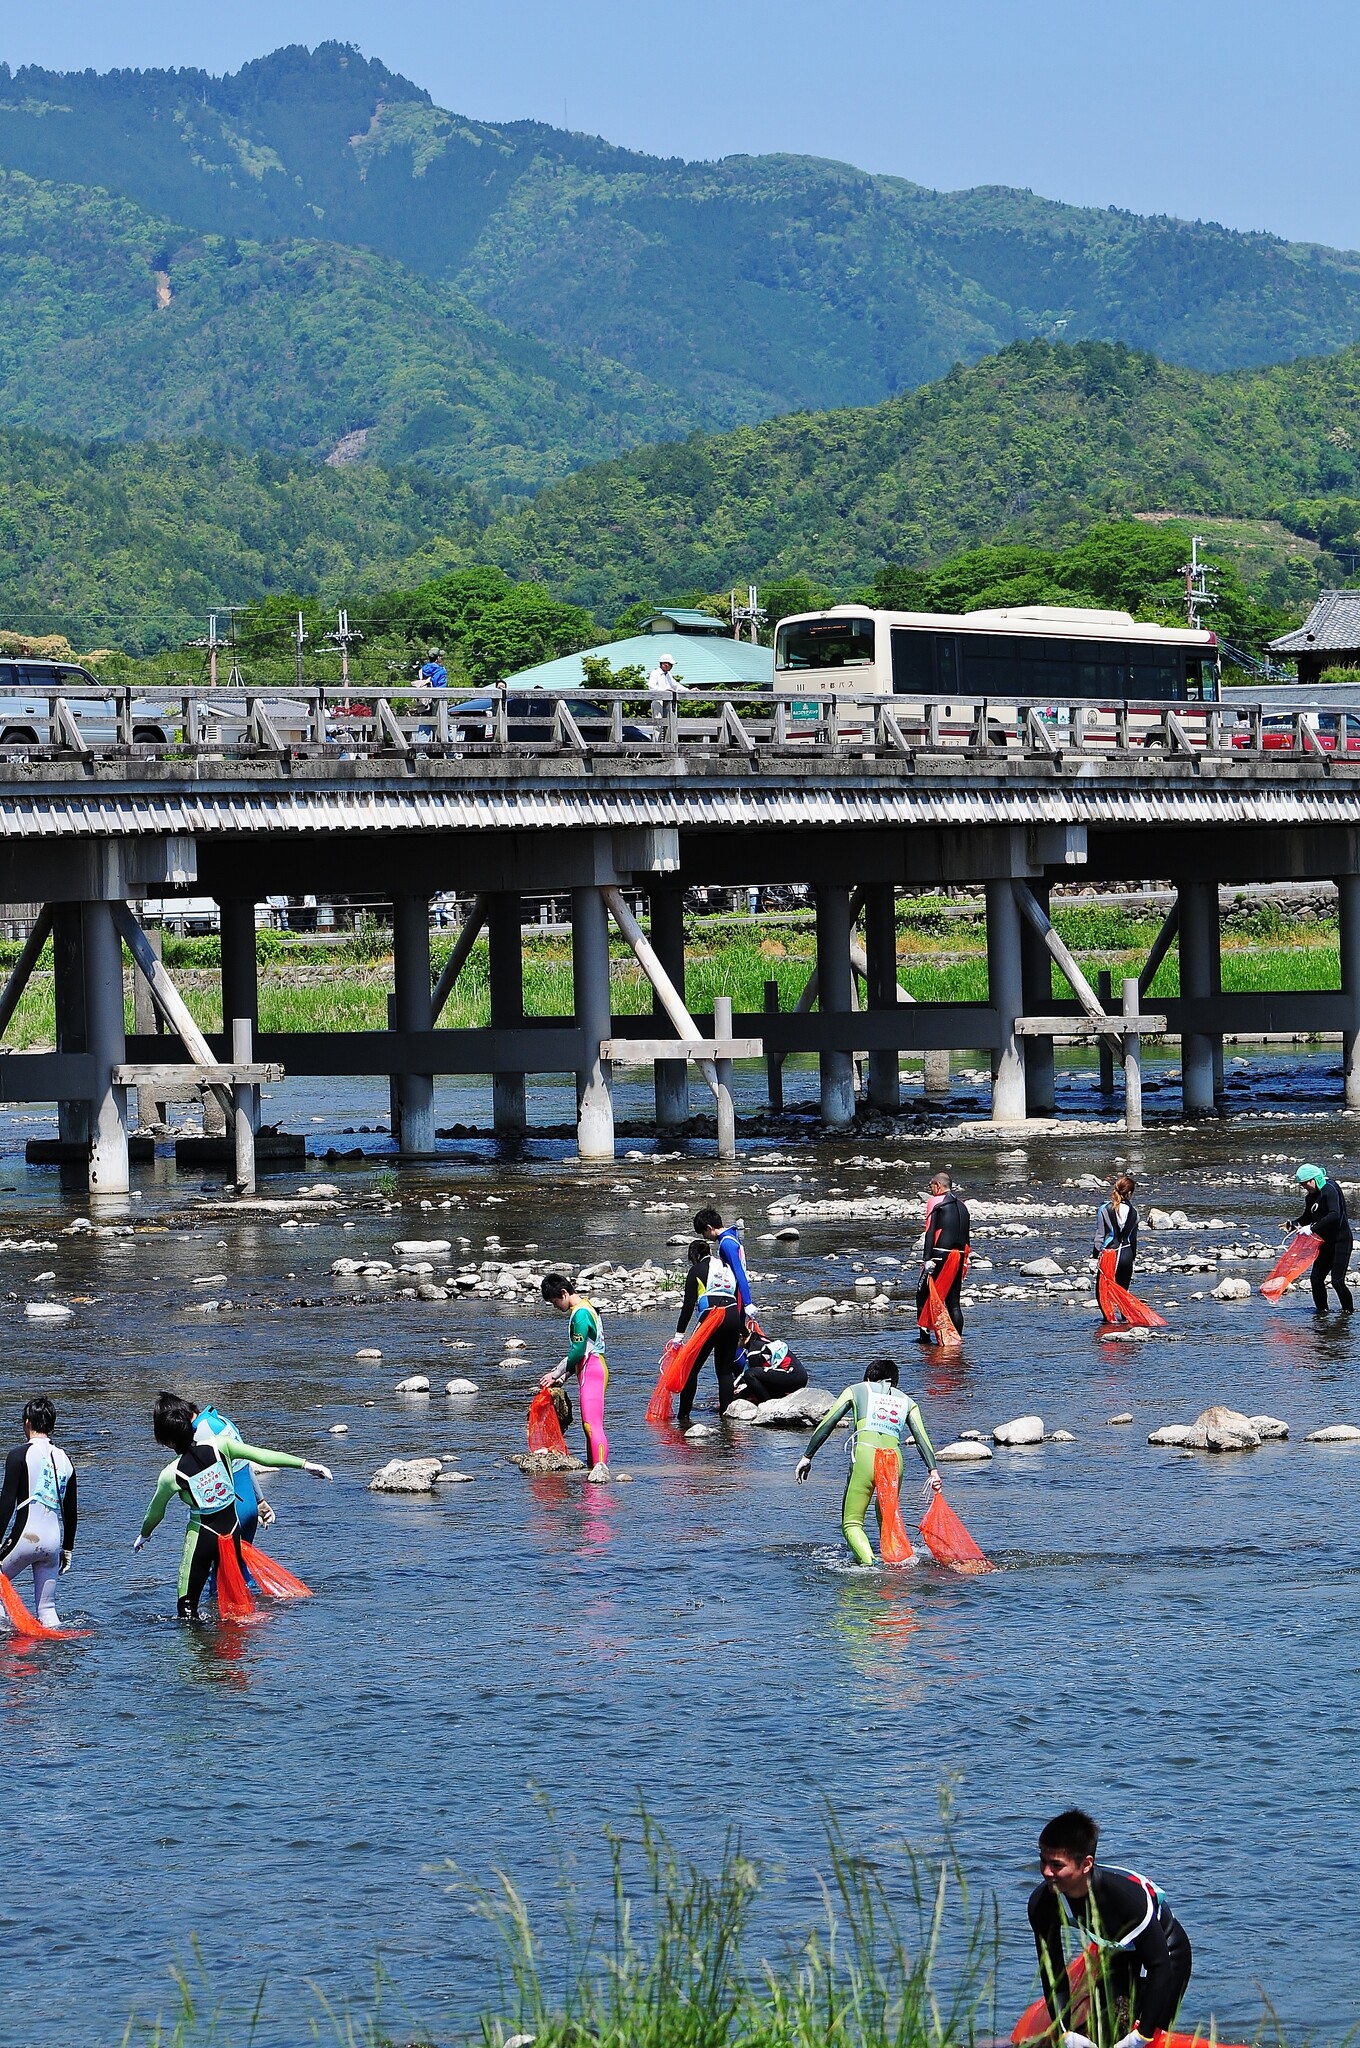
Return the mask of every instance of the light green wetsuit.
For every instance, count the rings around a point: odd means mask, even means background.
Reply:
[[[935,1456],[919,1407],[913,1397],[884,1380],[859,1382],[845,1389],[814,1431],[805,1454],[812,1459],[845,1414],[854,1413],[854,1434],[851,1463],[842,1505],[842,1531],[857,1561],[870,1566],[875,1557],[864,1531],[865,1514],[875,1493],[874,1454],[881,1449],[894,1454],[900,1484],[903,1434],[909,1429],[917,1449],[930,1472],[936,1469]]]
[[[179,1461],[177,1457],[162,1470],[141,1526],[141,1534],[148,1537],[161,1522],[171,1501],[177,1497],[185,1501],[189,1515],[179,1572],[178,1593],[181,1599],[187,1593],[189,1571],[201,1526],[201,1517],[178,1470]],[[266,1468],[304,1469],[306,1461],[295,1455],[244,1443],[238,1436],[222,1434],[213,1438],[212,1444],[230,1475],[233,1462],[245,1462]]]

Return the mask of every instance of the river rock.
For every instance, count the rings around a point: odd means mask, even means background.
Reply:
[[[399,1257],[445,1254],[451,1249],[451,1242],[444,1239],[433,1238],[424,1240],[413,1239],[394,1242],[392,1249]]]
[[[342,1422],[330,1426],[328,1433],[335,1435],[341,1435],[349,1433],[350,1426]]]
[[[812,1429],[819,1423],[833,1405],[836,1397],[826,1390],[809,1387],[759,1405],[751,1420],[752,1426]]]
[[[422,1282],[417,1285],[416,1291],[417,1299],[428,1302],[443,1302],[449,1298],[447,1290],[434,1284],[426,1282]]]
[[[1026,1415],[994,1428],[992,1441],[1004,1447],[1014,1447],[1042,1443],[1044,1436],[1044,1426],[1042,1418],[1037,1415]]]
[[[27,1302],[24,1312],[29,1319],[54,1321],[70,1319],[73,1315],[73,1310],[65,1304],[48,1302]]]
[[[1123,1426],[1132,1424],[1134,1418],[1132,1413],[1126,1411],[1107,1418],[1107,1426]]]
[[[1312,1443],[1335,1444],[1346,1444],[1360,1441],[1360,1428],[1345,1423],[1327,1426],[1308,1434],[1304,1440]]]
[[[1254,1415],[1248,1419],[1262,1441],[1283,1441],[1289,1437],[1289,1428],[1285,1422],[1267,1415]]]
[[[430,1391],[430,1382],[427,1376],[421,1375],[413,1375],[399,1383],[394,1390],[397,1394],[414,1395],[428,1395]]]
[[[449,1395],[476,1395],[479,1391],[478,1384],[466,1378],[453,1378],[446,1383],[445,1392]]]
[[[792,1226],[785,1226],[775,1232],[775,1236],[778,1241],[798,1241],[801,1234],[799,1228]]]
[[[1243,1414],[1220,1405],[1216,1405],[1204,1410],[1196,1420],[1195,1427],[1205,1432],[1205,1448],[1212,1452],[1240,1451],[1258,1448],[1261,1440],[1249,1419]]]
[[[1207,1441],[1206,1433],[1192,1426],[1184,1425],[1166,1425],[1154,1430],[1147,1439],[1148,1444],[1159,1447],[1192,1448],[1205,1448]]]
[[[355,1356],[357,1360],[368,1361],[380,1361],[384,1355],[380,1349],[369,1347],[356,1350]]]
[[[717,1433],[711,1425],[696,1423],[687,1428],[684,1433],[686,1440],[695,1440],[704,1439]]]
[[[1056,1260],[1048,1256],[1044,1256],[1023,1263],[1020,1268],[1022,1274],[1032,1277],[1055,1278],[1063,1277],[1063,1269]]]
[[[936,1454],[937,1462],[941,1463],[990,1461],[994,1455],[991,1447],[984,1442],[960,1440],[937,1448]]]
[[[573,1455],[553,1452],[512,1453],[508,1461],[529,1476],[580,1471],[584,1469],[584,1462]]]
[[[959,1441],[986,1442],[985,1432],[974,1429],[967,1429],[959,1432]]]
[[[1176,1227],[1171,1213],[1156,1207],[1151,1207],[1146,1211],[1145,1222],[1147,1227],[1154,1230],[1168,1230]]]
[[[824,1295],[815,1295],[796,1305],[793,1311],[794,1317],[803,1317],[833,1313],[837,1305],[834,1298]]]
[[[425,1493],[434,1491],[442,1470],[442,1461],[432,1457],[405,1460],[393,1459],[377,1472],[369,1483],[369,1490],[396,1493]]]
[[[1076,1438],[1073,1433],[1060,1429],[1051,1433],[1045,1440],[1054,1443],[1063,1444],[1075,1442]]]
[[[1250,1300],[1252,1293],[1251,1284],[1243,1277],[1229,1276],[1222,1279],[1211,1292],[1212,1298],[1221,1301],[1235,1301]]]
[[[724,1412],[723,1419],[730,1423],[747,1425],[754,1420],[758,1412],[758,1404],[742,1398],[737,1398],[730,1403]]]

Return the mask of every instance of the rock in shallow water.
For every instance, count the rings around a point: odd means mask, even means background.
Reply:
[[[1057,1261],[1047,1255],[1021,1264],[1020,1270],[1024,1275],[1032,1277],[1062,1277],[1063,1269]]]
[[[583,1461],[573,1455],[552,1452],[510,1454],[509,1461],[527,1475],[579,1472],[585,1469]]]
[[[465,1378],[453,1378],[446,1383],[445,1392],[449,1395],[476,1395],[479,1390],[478,1384]]]
[[[750,1424],[758,1413],[758,1404],[738,1397],[730,1403],[723,1414],[723,1419],[729,1423]]]
[[[938,1448],[936,1452],[937,1462],[941,1463],[990,1461],[993,1456],[992,1448],[983,1442],[961,1440]]]
[[[1221,1405],[1216,1405],[1204,1410],[1196,1420],[1195,1429],[1204,1432],[1204,1447],[1212,1452],[1233,1452],[1259,1448],[1261,1439],[1248,1417]]]
[[[993,1441],[1004,1447],[1015,1447],[1041,1443],[1044,1438],[1044,1426],[1042,1418],[1036,1415],[1026,1415],[996,1427],[993,1432]]]
[[[417,1458],[408,1460],[393,1459],[378,1471],[369,1483],[369,1491],[416,1494],[432,1492],[435,1488],[442,1470],[442,1461],[436,1458]]]
[[[806,1299],[795,1306],[793,1313],[796,1317],[803,1317],[831,1313],[835,1311],[837,1305],[833,1297],[818,1295]]]
[[[826,1390],[809,1387],[776,1399],[760,1404],[751,1419],[751,1426],[795,1428],[814,1428],[833,1405],[836,1397]]]
[[[1212,1298],[1219,1301],[1245,1301],[1251,1298],[1252,1291],[1249,1281],[1240,1277],[1230,1276],[1224,1278],[1211,1292]]]
[[[1360,1442],[1360,1428],[1345,1424],[1328,1425],[1308,1434],[1304,1440],[1312,1443],[1335,1444],[1345,1444]]]
[[[430,1383],[428,1377],[423,1375],[413,1375],[398,1383],[394,1391],[399,1394],[412,1395],[427,1395],[430,1390]]]

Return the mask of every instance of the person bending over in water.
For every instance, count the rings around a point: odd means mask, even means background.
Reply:
[[[201,1441],[195,1431],[195,1409],[176,1394],[159,1394],[153,1410],[153,1432],[157,1442],[177,1452],[174,1460],[163,1469],[132,1549],[140,1551],[159,1525],[172,1498],[178,1495],[188,1506],[190,1537],[182,1556],[178,1586],[177,1615],[180,1620],[201,1621],[199,1603],[222,1544],[232,1543],[243,1578],[245,1567],[240,1554],[241,1531],[233,1472],[236,1463],[247,1462],[268,1468],[297,1469],[328,1481],[333,1477],[327,1466],[290,1454],[244,1443],[237,1435],[220,1434]]]
[[[895,1457],[899,1485],[901,1480],[903,1435],[908,1429],[927,1468],[932,1489],[940,1487],[935,1455],[915,1398],[898,1389],[898,1366],[889,1358],[879,1358],[866,1367],[863,1381],[844,1390],[818,1425],[796,1470],[798,1484],[806,1483],[815,1456],[844,1415],[853,1414],[854,1430],[851,1464],[842,1504],[842,1530],[853,1555],[863,1565],[873,1565],[875,1557],[864,1531],[864,1517],[875,1492],[875,1452],[886,1449]]]
[[[1192,1973],[1191,1943],[1158,1886],[1136,1873],[1095,1862],[1100,1829],[1089,1815],[1074,1807],[1047,1823],[1039,1838],[1040,1883],[1030,1895],[1028,1913],[1038,1955],[1044,1999],[1052,2019],[1062,2031],[1060,2048],[1144,2048],[1159,2029],[1171,2029]],[[1071,1929],[1080,1948],[1097,1948],[1093,1973],[1087,1965],[1091,1996],[1084,2033],[1072,2030],[1072,1999],[1063,1947],[1063,1930]]]
[[[544,1301],[568,1318],[569,1349],[565,1359],[539,1381],[545,1390],[564,1383],[569,1372],[577,1374],[580,1413],[587,1444],[588,1478],[594,1484],[609,1481],[608,1453],[609,1447],[603,1415],[609,1373],[603,1350],[602,1324],[594,1306],[559,1273],[549,1273],[540,1284]]]
[[[807,1369],[785,1343],[761,1337],[748,1338],[745,1349],[745,1362],[735,1388],[737,1396],[759,1404],[805,1389],[808,1384]]]
[[[1136,1184],[1131,1176],[1121,1175],[1113,1181],[1110,1198],[1098,1211],[1092,1256],[1098,1261],[1104,1252],[1113,1248],[1116,1254],[1113,1278],[1118,1286],[1127,1290],[1132,1280],[1138,1244],[1138,1214],[1132,1200]]]
[[[31,1569],[36,1617],[45,1627],[61,1627],[55,1603],[56,1579],[70,1568],[77,1525],[77,1481],[69,1456],[50,1441],[57,1414],[50,1398],[40,1395],[27,1401],[22,1416],[26,1442],[7,1453],[0,1495],[0,1569],[11,1582],[25,1569]]]
[[[1354,1243],[1345,1196],[1340,1186],[1319,1165],[1301,1165],[1295,1177],[1304,1196],[1304,1209],[1291,1227],[1309,1230],[1322,1241],[1309,1276],[1316,1314],[1328,1313],[1327,1287],[1329,1279],[1344,1315],[1354,1313],[1354,1300],[1346,1278]]]
[[[690,1252],[690,1267],[676,1332],[680,1336],[697,1306],[702,1312],[721,1307],[724,1317],[702,1348],[679,1398],[678,1421],[682,1427],[689,1421],[701,1368],[711,1352],[719,1389],[719,1412],[724,1412],[734,1398],[739,1362],[751,1312],[752,1294],[736,1227],[724,1227],[718,1209],[707,1205],[695,1214],[692,1225],[699,1235]]]

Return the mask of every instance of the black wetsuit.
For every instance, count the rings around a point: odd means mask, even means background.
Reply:
[[[1114,1281],[1127,1291],[1132,1279],[1138,1243],[1138,1214],[1131,1202],[1123,1204],[1125,1212],[1122,1226],[1117,1219],[1115,1203],[1109,1201],[1099,1209],[1093,1251],[1096,1258],[1112,1247],[1116,1250]]]
[[[1129,1872],[1096,1864],[1085,1899],[1064,1900],[1042,1883],[1030,1894],[1028,1913],[1037,1949],[1044,1995],[1051,2016],[1065,2028],[1069,2027],[1070,1999],[1062,1936],[1065,1923],[1084,1947],[1094,1940],[1100,1944],[1090,2012],[1081,2029],[1101,2048],[1108,2048],[1132,2027],[1147,2037],[1172,2026],[1192,1972],[1190,1940],[1167,1904],[1146,1881]]]
[[[746,1310],[752,1298],[736,1230],[729,1226],[712,1246],[710,1257],[702,1267],[690,1266],[675,1334],[682,1334],[696,1310],[724,1307],[723,1318],[702,1347],[679,1397],[678,1418],[682,1425],[690,1416],[702,1366],[711,1353],[718,1383],[720,1412],[724,1412],[734,1398],[737,1375],[745,1361],[742,1347],[747,1327]]]
[[[928,1296],[927,1274],[936,1273],[946,1254],[951,1251],[966,1252],[970,1244],[971,1223],[967,1207],[952,1190],[939,1199],[932,1211],[925,1232],[922,1275],[917,1290],[918,1318],[926,1308]],[[960,1257],[954,1278],[944,1298],[944,1305],[955,1328],[961,1335],[963,1327],[961,1300],[964,1260]]]
[[[738,1395],[758,1404],[804,1389],[808,1384],[807,1370],[792,1351],[785,1349],[781,1358],[760,1363],[749,1356],[737,1384]]]
[[[1321,1246],[1310,1272],[1310,1282],[1316,1310],[1324,1314],[1328,1309],[1327,1286],[1329,1279],[1343,1312],[1353,1313],[1354,1301],[1346,1277],[1354,1244],[1344,1192],[1329,1176],[1321,1188],[1312,1187],[1307,1196],[1302,1214],[1295,1224],[1311,1231],[1321,1239]]]

